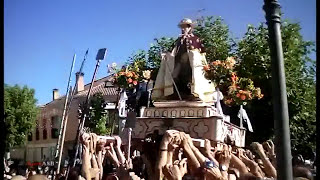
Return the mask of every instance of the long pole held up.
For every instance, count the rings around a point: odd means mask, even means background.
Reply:
[[[85,109],[86,109],[83,114],[80,122],[78,128],[75,141],[75,153],[74,155],[72,167],[75,167],[76,163],[76,159],[78,155],[79,151],[79,141],[80,133],[82,130],[84,126],[88,111],[89,107],[88,107],[92,89],[97,71],[99,67],[100,63],[100,61],[104,59],[107,51],[106,48],[104,48],[99,50],[96,58],[97,62],[92,79],[90,85],[87,95],[85,103]]]
[[[58,138],[56,157],[59,153],[59,157],[57,169],[57,174],[59,174],[60,170],[61,161],[62,153],[63,148],[64,134],[61,135],[62,131],[60,130],[65,129],[66,129],[65,123],[64,123],[66,116],[66,111],[67,103],[69,95],[70,87],[71,78],[74,67],[75,62],[76,58],[76,54],[74,54],[72,63],[69,76],[67,88],[65,99],[64,106],[64,108],[62,116],[62,121],[60,127],[59,140]],[[60,144],[60,148],[59,146]]]
[[[65,136],[67,124],[68,118],[68,114],[71,107],[71,104],[73,99],[76,92],[76,88],[74,88],[71,95],[68,105],[66,109],[65,115],[64,118],[65,118],[61,125],[63,124],[63,129],[62,138],[60,142],[61,143],[61,147],[59,151],[57,152],[61,152],[59,154],[59,159],[57,172],[58,174],[60,169],[61,163],[61,161],[63,149]],[[84,58],[81,64],[80,69],[78,73],[82,73],[82,70],[88,54],[88,49],[85,54]],[[77,87],[78,83],[78,82],[76,79],[74,87]]]
[[[277,159],[277,179],[289,180],[293,179],[292,174],[291,151],[289,122],[288,109],[286,87],[285,72],[284,65],[282,44],[280,27],[281,23],[280,16],[280,6],[277,0],[264,0],[264,4],[263,8],[266,13],[266,18],[268,27],[269,35],[269,45],[271,53],[272,69],[272,84],[273,106],[274,116],[275,140],[275,144]]]

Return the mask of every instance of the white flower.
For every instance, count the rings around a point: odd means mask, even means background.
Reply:
[[[114,73],[116,70],[117,64],[115,62],[111,64],[111,67],[109,64],[107,65],[108,73]]]
[[[150,70],[147,70],[143,71],[143,77],[146,79],[150,79],[151,75],[151,71]]]

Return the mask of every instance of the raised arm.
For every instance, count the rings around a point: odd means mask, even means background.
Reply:
[[[261,159],[265,168],[264,170],[265,170],[266,175],[270,177],[270,176],[274,178],[276,178],[277,175],[275,167],[273,167],[273,166],[269,160],[269,159],[266,155],[264,151],[263,147],[260,143],[256,142],[253,142],[251,145],[256,152],[257,152]]]
[[[162,169],[167,162],[167,158],[168,148],[169,143],[177,136],[179,135],[179,132],[175,130],[167,130],[163,137],[161,142],[160,144],[159,155],[159,159],[157,160],[156,167],[156,179],[162,179],[163,177]]]

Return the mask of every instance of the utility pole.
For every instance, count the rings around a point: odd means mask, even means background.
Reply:
[[[277,158],[277,179],[289,180],[293,180],[292,167],[291,144],[290,135],[288,109],[286,88],[286,84],[284,64],[282,44],[281,34],[280,25],[281,27],[280,12],[280,6],[277,0],[264,0],[264,4],[263,8],[266,13],[266,18],[268,27],[269,35],[269,45],[271,54],[272,68],[272,89],[274,118],[275,140],[275,147]]]

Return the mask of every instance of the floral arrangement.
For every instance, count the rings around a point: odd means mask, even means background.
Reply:
[[[115,74],[114,76],[115,78],[114,84],[117,84],[120,88],[129,89],[135,88],[138,83],[139,76],[136,72],[130,71],[127,69],[122,69],[116,73]]]
[[[139,68],[138,64],[135,61],[134,63],[126,67],[124,66],[119,70],[116,69],[116,64],[115,66],[113,62],[112,67],[108,66],[109,71],[107,72],[113,72],[114,76],[114,80],[113,83],[117,85],[121,88],[126,89],[133,89],[142,81],[147,81],[150,79],[151,71],[152,70],[142,70],[142,68]]]
[[[220,88],[220,90],[227,89],[228,87],[231,83],[230,79],[233,72],[235,63],[235,59],[233,57],[229,57],[224,61],[218,60],[211,62],[213,63],[208,64],[203,67],[205,72],[205,77],[215,83],[215,87],[216,86]]]
[[[244,105],[251,100],[256,98],[261,99],[263,96],[259,87],[255,87],[253,82],[250,78],[238,77],[236,71],[234,70],[236,62],[233,57],[228,57],[227,59],[222,61],[220,60],[213,61],[212,63],[208,64],[203,67],[205,77],[215,83],[216,87],[220,89],[224,96],[224,100],[225,104],[230,106],[233,105]]]
[[[236,104],[237,105],[243,105],[247,104],[247,102],[252,100],[253,99],[257,98],[259,99],[263,98],[263,94],[261,93],[261,89],[258,87],[254,87],[253,81],[251,79],[247,78],[237,78],[237,80],[232,82],[232,83],[228,88],[227,96],[226,96],[224,100],[225,104],[230,105]],[[236,77],[236,76],[237,75],[233,76]]]

